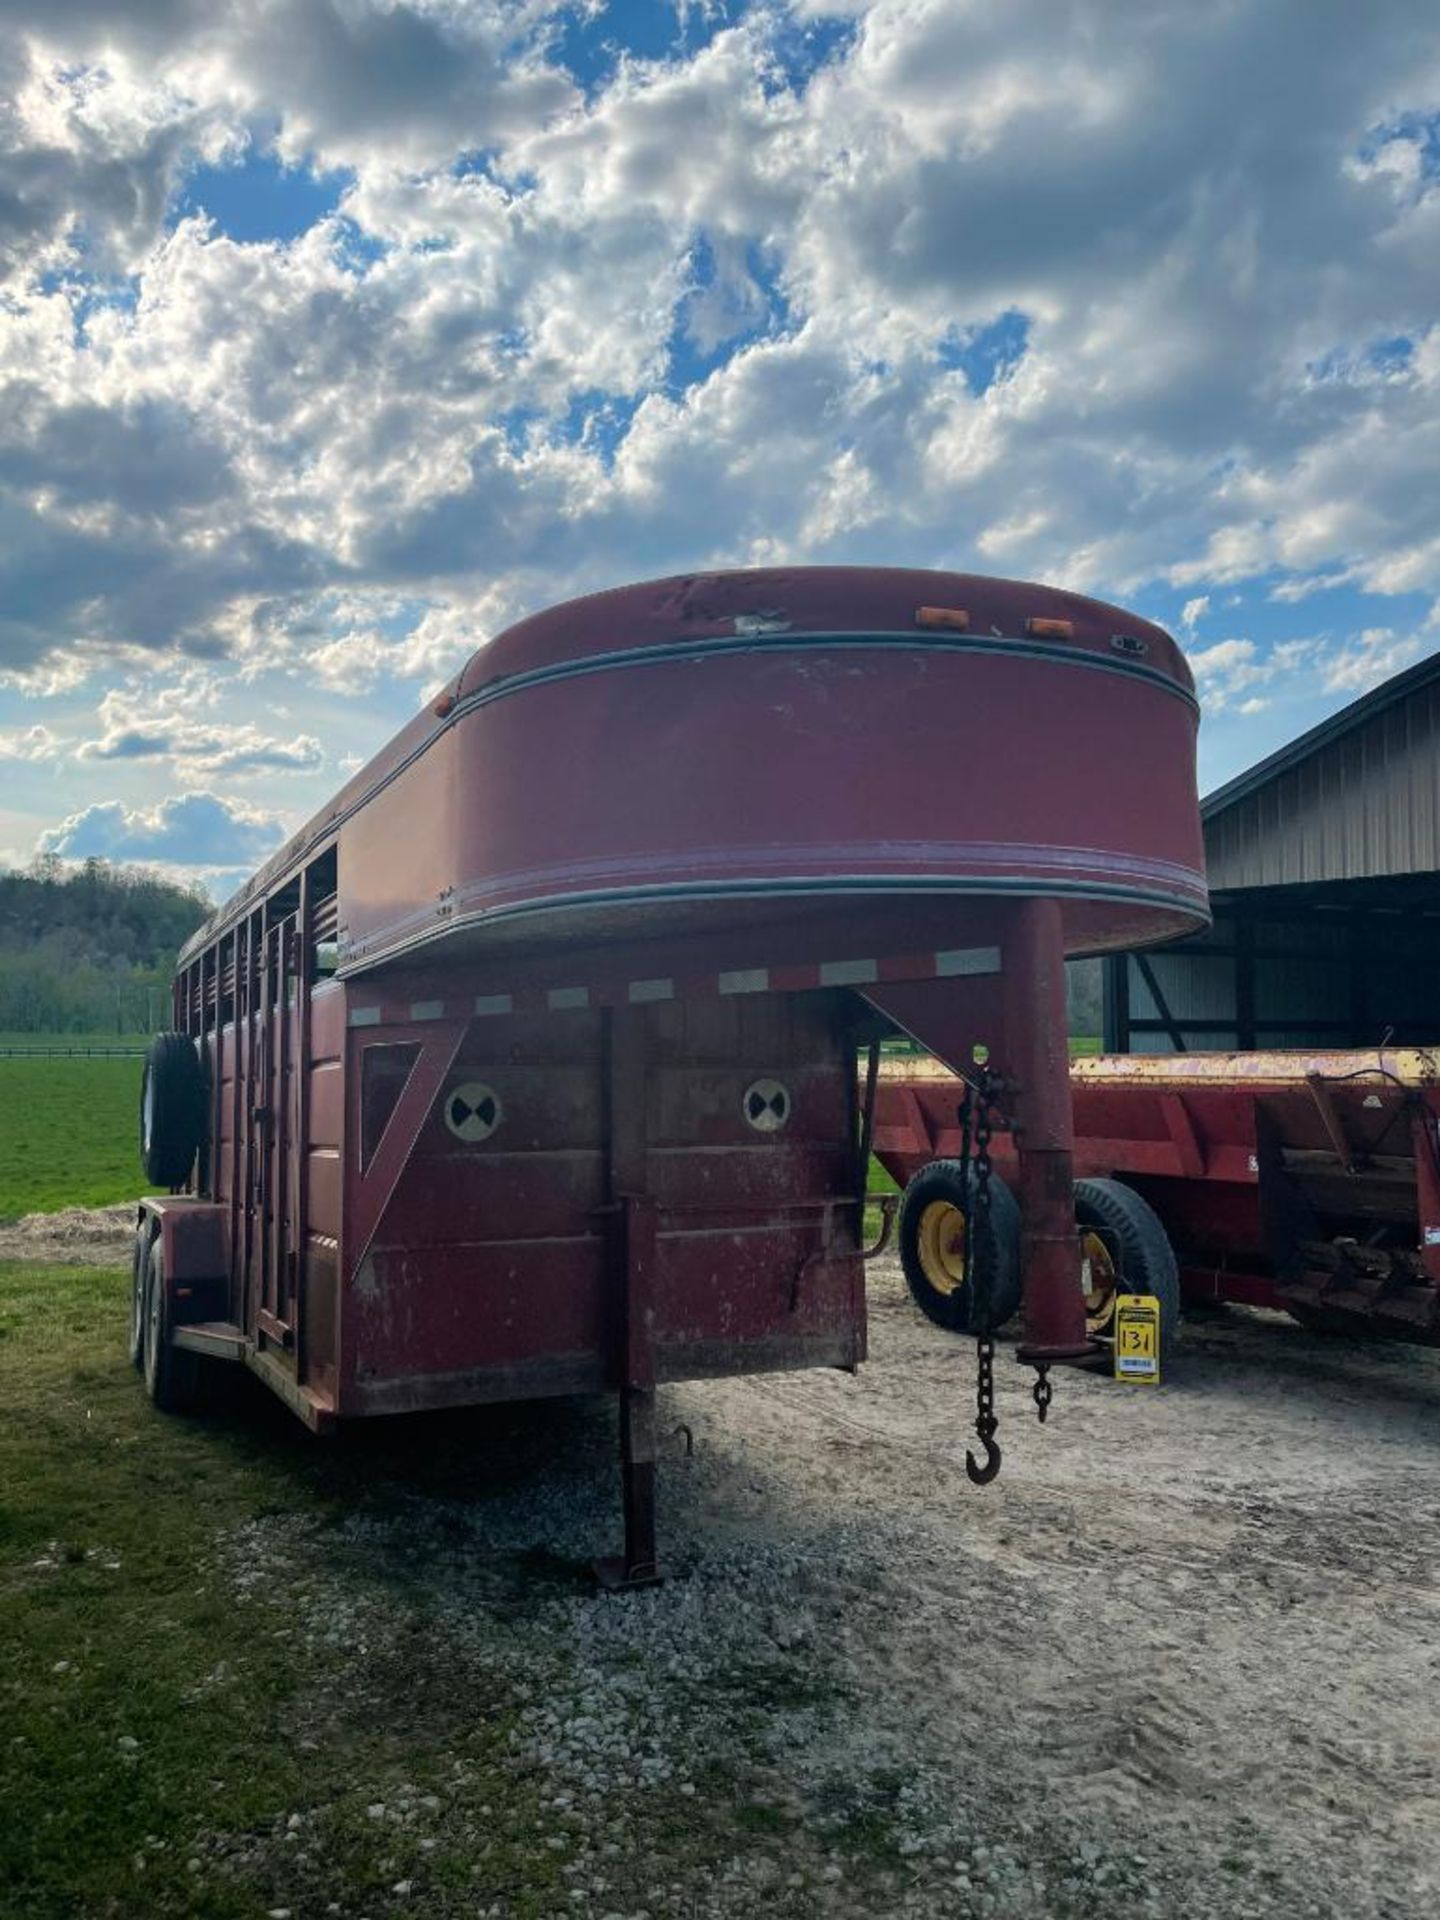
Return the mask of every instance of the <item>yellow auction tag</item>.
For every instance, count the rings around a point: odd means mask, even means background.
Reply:
[[[1136,1384],[1158,1384],[1160,1377],[1160,1302],[1154,1295],[1120,1294],[1116,1297],[1114,1325],[1114,1377]]]

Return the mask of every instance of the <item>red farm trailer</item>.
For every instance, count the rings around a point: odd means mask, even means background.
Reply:
[[[1109,1333],[1117,1290],[1157,1291],[1171,1333],[1183,1299],[1283,1308],[1302,1323],[1339,1332],[1379,1332],[1426,1344],[1440,1343],[1440,1053],[1398,1050],[1111,1056],[1076,1061],[1071,1069],[1077,1209],[1088,1331],[1102,1341]],[[943,1323],[963,1326],[967,1303],[964,1218],[944,1172],[962,1145],[957,1113],[966,1085],[939,1062],[895,1059],[881,1068],[874,1115],[874,1152],[907,1195],[901,1203],[900,1242],[908,1280],[919,1305]],[[1001,1130],[991,1148],[999,1178],[1018,1178],[1019,1142]]]
[[[141,1101],[147,1178],[164,1192],[139,1203],[132,1346],[156,1401],[173,1405],[200,1390],[200,1361],[227,1358],[252,1368],[309,1426],[406,1410],[606,1389],[619,1392],[626,1549],[610,1579],[652,1579],[655,1383],[766,1369],[855,1366],[865,1355],[863,1212],[881,1036],[901,1030],[956,1067],[984,1046],[1016,1127],[1014,1181],[1024,1216],[1025,1359],[1040,1368],[1088,1352],[1072,1221],[1063,957],[1174,937],[1208,916],[1192,758],[1197,711],[1184,658],[1163,631],[1103,603],[1020,583],[904,570],[810,569],[689,576],[598,594],[530,617],[494,640],[192,939],[180,958],[172,1032],[153,1044]]]

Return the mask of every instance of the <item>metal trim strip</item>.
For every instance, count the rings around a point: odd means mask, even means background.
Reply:
[[[614,649],[497,678],[459,700],[446,718],[447,725],[467,713],[516,692],[598,672],[747,653],[873,648],[879,643],[917,651],[983,653],[1090,667],[1148,681],[1174,694],[1199,713],[1197,697],[1167,673],[1124,656],[1094,653],[1073,643],[1064,645],[1020,636],[943,634],[917,629],[877,631],[817,630],[755,636],[718,636],[639,647]]]
[[[881,644],[902,644],[910,650],[938,652],[976,652],[1090,668],[1156,684],[1200,714],[1196,695],[1165,673],[1132,660],[1014,636],[937,635],[918,630],[868,632],[805,632],[754,638],[717,636],[702,640],[617,650],[497,679],[456,703],[425,738],[340,811],[329,814],[310,840],[299,839],[282,847],[183,947],[178,958],[182,967],[220,938],[253,907],[255,900],[280,884],[300,865],[321,853],[350,819],[418,760],[462,717],[511,693],[569,677],[614,669],[744,653],[830,649],[858,650]]]
[[[705,900],[784,897],[811,898],[818,894],[891,894],[977,896],[991,895],[1071,898],[1155,906],[1184,913],[1204,925],[1209,925],[1208,898],[1200,881],[1193,892],[1049,878],[1038,886],[1033,876],[931,877],[921,882],[908,876],[831,876],[810,880],[789,879],[772,883],[745,881],[728,888],[715,883],[588,891],[557,900],[550,897],[458,915],[438,925],[427,926],[404,939],[367,952],[360,962],[342,971],[341,979],[358,979],[379,966],[483,922],[506,920],[538,912],[557,913],[581,907],[670,898]]]

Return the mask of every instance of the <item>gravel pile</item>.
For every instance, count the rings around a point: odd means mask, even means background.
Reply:
[[[666,1409],[696,1428],[695,1459],[674,1444],[660,1475],[667,1586],[620,1599],[595,1596],[581,1572],[618,1526],[610,1408],[572,1405],[478,1416],[473,1498],[422,1497],[401,1480],[336,1528],[280,1512],[219,1542],[233,1587],[277,1610],[315,1658],[318,1688],[385,1714],[429,1679],[455,1717],[504,1715],[516,1779],[527,1784],[526,1843],[558,1865],[554,1911],[598,1917],[873,1915],[1154,1916],[1156,1920],[1336,1915],[1418,1920],[1440,1901],[1440,1842],[1433,1825],[1437,1584],[1432,1425],[1440,1388],[1436,1356],[1403,1350],[1358,1357],[1251,1314],[1191,1331],[1175,1383],[1154,1394],[1067,1376],[1046,1430],[1036,1428],[1020,1369],[1002,1367],[1002,1479],[978,1493],[963,1478],[970,1356],[910,1314],[891,1271],[876,1285],[871,1363],[859,1376],[807,1375],[671,1389]],[[488,1818],[462,1780],[432,1808],[373,1797],[376,1821],[406,1821],[423,1854],[391,1887],[394,1911],[426,1912],[423,1847],[474,1846],[481,1890]],[[532,1910],[504,1898],[473,1909],[506,1916]],[[256,1847],[295,1846],[283,1826]]]

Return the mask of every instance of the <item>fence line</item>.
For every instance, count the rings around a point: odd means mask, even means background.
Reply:
[[[0,1045],[0,1058],[55,1057],[88,1057],[143,1058],[148,1050],[143,1046],[67,1046],[45,1044],[30,1046]]]

